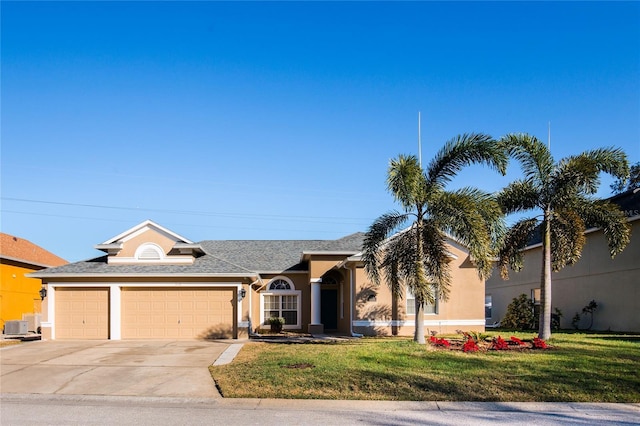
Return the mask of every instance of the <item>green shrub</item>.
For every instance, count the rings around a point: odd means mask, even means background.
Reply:
[[[528,330],[533,328],[534,324],[534,308],[532,300],[528,298],[525,294],[521,294],[521,295],[513,299],[511,303],[508,305],[506,314],[501,321],[501,326],[505,328],[519,330]]]

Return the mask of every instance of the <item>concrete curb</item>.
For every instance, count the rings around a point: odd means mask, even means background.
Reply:
[[[458,411],[481,412],[521,412],[530,413],[595,412],[611,411],[640,415],[640,403],[597,403],[559,402],[466,402],[432,401],[330,400],[272,399],[248,398],[227,399],[207,398],[151,397],[123,396],[26,394],[12,394],[2,393],[0,397],[0,401],[46,401],[58,403],[108,404],[126,401],[153,406],[215,406],[233,408],[271,410],[280,411],[285,403],[288,410],[313,411],[331,410],[336,411],[349,410],[358,410],[378,412],[399,411]]]

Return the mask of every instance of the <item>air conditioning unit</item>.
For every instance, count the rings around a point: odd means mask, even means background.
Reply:
[[[5,321],[5,335],[15,335],[28,334],[28,321]]]
[[[37,313],[33,314],[22,314],[22,320],[27,322],[28,324],[28,331],[33,332],[37,332],[39,328],[40,326],[41,328],[41,313]]]

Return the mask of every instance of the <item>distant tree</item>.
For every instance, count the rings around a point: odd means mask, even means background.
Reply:
[[[446,300],[449,294],[450,280],[448,250],[446,241],[449,236],[455,238],[467,247],[481,276],[488,276],[492,268],[492,260],[496,253],[492,250],[497,239],[504,232],[503,217],[500,207],[491,195],[477,189],[469,187],[451,191],[445,189],[446,184],[465,166],[476,163],[489,165],[504,174],[507,162],[506,152],[489,136],[480,134],[459,136],[447,142],[424,170],[415,156],[401,156],[392,160],[388,169],[387,188],[403,208],[404,212],[392,211],[381,216],[371,225],[366,233],[363,245],[363,259],[366,271],[374,283],[378,284],[383,274],[393,294],[402,298],[403,289],[409,288],[415,297],[415,326],[414,341],[424,344],[424,303],[435,303],[436,298]]]
[[[614,193],[621,193],[631,189],[640,188],[640,161],[630,167],[630,174],[629,179],[623,179],[619,178],[612,184],[610,186]]]
[[[609,148],[598,149],[565,158],[556,163],[546,145],[534,137],[524,134],[511,134],[500,139],[508,152],[521,163],[525,178],[511,183],[497,195],[505,214],[534,210],[542,212],[540,216],[520,220],[511,227],[506,236],[499,257],[499,265],[503,278],[508,279],[508,267],[519,271],[523,264],[523,249],[535,233],[540,232],[542,239],[542,264],[540,313],[538,334],[540,339],[548,339],[551,335],[551,270],[557,271],[568,265],[574,264],[580,257],[585,240],[584,233],[588,225],[602,228],[608,241],[610,253],[612,257],[624,249],[629,240],[630,230],[624,214],[617,206],[605,200],[596,200],[590,197],[596,193],[600,182],[599,173],[604,172],[622,180],[630,176],[626,154],[619,149]]]

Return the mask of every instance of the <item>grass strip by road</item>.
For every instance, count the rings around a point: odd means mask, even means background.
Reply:
[[[483,351],[472,353],[439,349],[417,344],[406,338],[364,338],[340,343],[306,344],[246,343],[232,364],[210,368],[211,374],[225,398],[266,398],[455,401],[523,401],[640,402],[640,335],[556,333],[550,343],[553,347],[547,350],[511,351]],[[507,333],[503,337],[531,338],[532,334]]]

